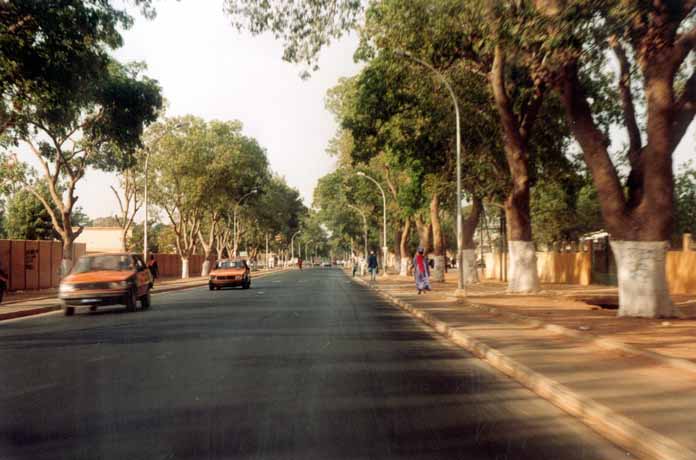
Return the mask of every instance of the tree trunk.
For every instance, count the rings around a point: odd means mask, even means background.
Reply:
[[[610,242],[617,263],[619,290],[620,307],[618,315],[623,316],[657,318],[662,317],[670,317],[674,315],[674,308],[669,294],[665,270],[666,251],[669,245],[665,242],[650,242],[618,241],[614,240]]]
[[[125,228],[123,229],[122,230],[122,249],[125,253],[129,251],[128,242],[128,232],[129,228]]]
[[[582,148],[584,160],[592,174],[593,181],[598,193],[604,223],[612,238],[611,245],[617,265],[619,298],[618,316],[657,317],[670,317],[676,314],[668,292],[665,267],[666,253],[672,229],[673,211],[673,195],[672,152],[676,144],[672,134],[671,85],[657,72],[645,81],[648,102],[647,145],[633,161],[629,184],[629,201],[608,152],[606,137],[594,122],[590,106],[574,65],[568,65],[560,89],[562,103],[574,136]]]
[[[186,256],[181,256],[182,268],[181,278],[183,279],[187,279],[190,277],[189,264],[189,258]]]
[[[411,223],[410,218],[407,218],[404,223],[404,227],[401,234],[400,245],[400,252],[401,256],[400,263],[400,276],[408,276],[408,267],[410,258],[410,254],[408,248],[408,244],[410,237],[411,227]]]
[[[392,267],[393,270],[398,270],[400,266],[401,256],[400,244],[402,232],[402,230],[400,227],[395,230],[394,237],[394,246],[393,244],[394,257]]]
[[[507,92],[505,75],[506,56],[502,48],[497,45],[490,75],[490,83],[502,128],[504,148],[512,182],[510,191],[505,203],[505,208],[508,225],[508,236],[510,244],[510,272],[508,288],[509,292],[533,292],[539,290],[539,283],[536,265],[536,255],[533,243],[530,216],[530,196],[527,143],[536,114],[541,104],[543,93],[539,92],[525,109],[520,108],[520,116],[516,115],[513,102]]]
[[[68,235],[64,236],[62,257],[61,264],[61,278],[62,278],[68,275],[72,268],[74,263],[73,256],[73,252],[74,242],[72,232],[68,231]]]
[[[464,273],[464,284],[474,284],[479,282],[478,272],[476,265],[477,258],[476,254],[474,238],[475,232],[479,222],[483,207],[482,200],[478,197],[474,197],[472,204],[471,212],[463,222],[463,232],[462,266]]]
[[[426,254],[430,252],[431,248],[431,241],[430,237],[431,233],[431,229],[429,224],[424,223],[421,216],[416,216],[415,219],[416,229],[419,236],[419,247],[423,248]]]
[[[432,281],[439,282],[444,282],[445,278],[445,259],[443,251],[443,244],[442,231],[439,213],[439,195],[435,192],[431,198],[430,209],[430,216],[432,228],[433,244],[433,252],[434,266],[431,275]]]

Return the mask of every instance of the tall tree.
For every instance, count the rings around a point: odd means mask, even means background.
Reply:
[[[687,61],[696,43],[696,29],[693,24],[696,1],[654,1],[629,2],[618,0],[591,2],[576,0],[556,0],[527,6],[539,14],[527,16],[523,22],[525,43],[539,42],[548,49],[547,71],[553,75],[555,86],[561,98],[569,125],[580,146],[596,187],[606,228],[612,237],[611,245],[617,262],[619,287],[619,316],[668,317],[675,313],[668,291],[665,270],[666,252],[674,223],[674,180],[672,168],[673,153],[696,114],[696,71]],[[593,96],[593,87],[604,72],[610,59],[620,64],[616,86],[622,110],[622,119],[629,141],[626,157],[631,170],[624,184],[608,150],[611,144],[608,134],[598,122],[606,115],[606,107],[598,104]]]
[[[28,107],[19,115],[25,128],[17,132],[17,137],[29,146],[32,154],[40,166],[39,178],[27,176],[27,187],[44,205],[58,234],[63,242],[63,274],[72,268],[72,243],[82,231],[82,226],[73,229],[74,220],[72,215],[78,198],[75,194],[77,185],[89,168],[110,169],[127,167],[133,160],[132,153],[139,147],[144,127],[155,120],[162,103],[160,89],[156,82],[141,75],[141,66],[124,66],[112,61],[107,72],[83,83],[81,90],[57,105],[51,100]],[[38,190],[41,183],[49,189],[49,199],[43,196]]]

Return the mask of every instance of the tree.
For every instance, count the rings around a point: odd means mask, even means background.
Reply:
[[[122,233],[123,251],[128,251],[130,247],[128,236],[131,232],[136,215],[143,205],[144,170],[141,170],[143,159],[143,152],[139,151],[134,157],[134,164],[125,169],[121,172],[120,183],[120,192],[115,187],[110,186],[117,200],[119,207],[119,214],[113,216],[114,224],[122,229]]]
[[[189,278],[189,260],[195,251],[206,199],[207,167],[212,160],[212,152],[208,148],[206,123],[201,119],[191,116],[167,119],[152,126],[152,131],[157,136],[158,142],[154,145],[150,145],[151,191],[153,200],[165,213],[175,234],[176,253],[180,256],[182,263],[182,278]]]
[[[546,71],[553,76],[554,86],[561,99],[569,125],[582,150],[584,160],[591,173],[597,191],[606,228],[613,238],[611,244],[617,261],[619,288],[619,316],[667,317],[675,314],[668,292],[665,270],[666,251],[674,224],[674,181],[672,167],[673,152],[696,114],[696,71],[686,62],[696,42],[696,32],[692,19],[696,6],[693,1],[667,2],[654,1],[628,2],[617,0],[603,2],[559,1],[536,5],[535,14],[528,15],[522,25],[528,30],[524,41],[541,43],[547,50]],[[630,140],[626,155],[630,169],[626,182],[622,181],[609,152],[610,138],[599,122],[607,114],[607,107],[597,103],[592,94],[593,88],[604,73],[609,59],[615,59],[620,68],[616,86],[622,110],[622,122]]]
[[[51,217],[40,200],[35,197],[32,193],[26,190],[20,190],[12,196],[7,205],[5,229],[8,238],[13,239],[36,240],[52,240],[57,236],[53,228]],[[38,191],[46,197],[48,196],[48,191],[44,186]]]
[[[26,186],[44,205],[51,218],[54,228],[63,242],[63,273],[67,273],[72,265],[72,243],[82,231],[82,226],[73,229],[73,213],[78,198],[75,194],[77,184],[84,176],[88,167],[107,170],[126,167],[132,160],[132,153],[139,145],[144,126],[154,121],[162,104],[159,86],[154,81],[140,75],[140,68],[123,66],[112,61],[107,73],[85,82],[80,91],[58,105],[48,100],[46,105],[35,105],[26,109],[21,115],[22,122],[27,128],[17,133],[18,138],[29,146],[31,152],[41,166],[40,177],[30,175],[26,177]],[[42,196],[37,187],[42,184],[48,188],[49,198]]]
[[[0,2],[0,136],[9,129],[23,129],[23,114],[26,107],[36,105],[58,105],[83,90],[84,86],[106,72],[109,63],[105,49],[121,47],[122,39],[118,29],[127,29],[132,23],[132,18],[122,9],[115,8],[106,0],[15,0]],[[148,18],[154,15],[150,0],[134,0]]]

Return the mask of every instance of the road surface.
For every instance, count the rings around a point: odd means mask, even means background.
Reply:
[[[506,459],[513,460],[626,459],[626,453],[538,397],[354,283],[338,269],[319,268],[272,275],[255,281],[249,290],[234,289],[210,292],[207,287],[154,295],[152,310],[129,313],[116,307],[67,318],[58,314],[0,323],[0,459],[246,459]]]

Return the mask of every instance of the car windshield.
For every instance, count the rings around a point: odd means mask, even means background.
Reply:
[[[244,268],[244,262],[242,261],[221,261],[217,263],[216,268],[220,269],[237,268]]]
[[[82,273],[105,270],[110,271],[124,271],[133,269],[133,262],[131,257],[127,255],[106,255],[102,256],[89,256],[81,257],[76,264],[72,272],[75,273]]]

